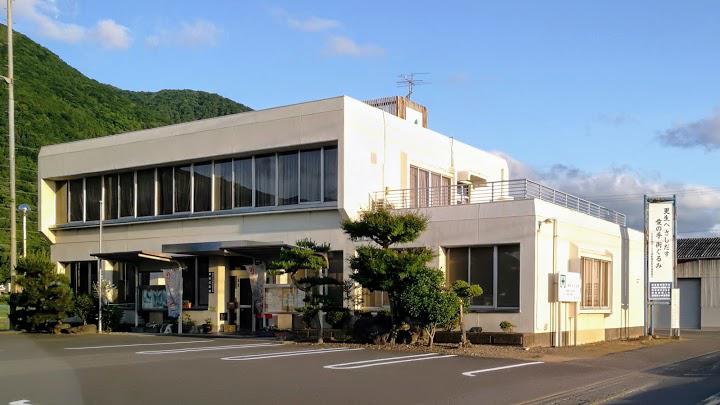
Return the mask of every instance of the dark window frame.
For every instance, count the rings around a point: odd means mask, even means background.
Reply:
[[[488,311],[498,312],[507,311],[519,311],[522,304],[521,296],[520,292],[522,283],[520,269],[521,262],[520,257],[522,250],[520,243],[502,243],[491,245],[481,245],[459,246],[445,247],[446,259],[446,278],[449,284],[455,281],[450,279],[450,273],[451,271],[448,258],[450,249],[466,250],[468,255],[467,262],[467,276],[464,280],[468,282],[472,281],[472,248],[493,248],[493,292],[492,305],[471,305],[469,309],[477,312]],[[498,264],[499,260],[499,247],[509,247],[516,246],[518,253],[518,272],[517,295],[517,306],[498,306],[498,286],[499,282],[498,275],[500,271]]]

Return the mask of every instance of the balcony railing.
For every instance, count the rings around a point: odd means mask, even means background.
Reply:
[[[624,226],[626,225],[626,215],[573,195],[548,187],[527,179],[489,182],[479,186],[475,185],[463,184],[440,187],[432,187],[413,189],[403,189],[382,191],[373,193],[371,197],[373,206],[383,206],[395,209],[407,209],[484,203],[504,201],[538,199],[571,209],[585,214]]]

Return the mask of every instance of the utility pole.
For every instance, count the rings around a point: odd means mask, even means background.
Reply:
[[[103,329],[102,313],[104,293],[105,293],[103,286],[103,259],[99,256],[97,261],[98,271],[97,291],[98,293],[98,333],[102,333]],[[100,208],[99,233],[99,253],[102,254],[103,219],[104,217],[104,197],[100,198],[99,204]],[[102,180],[102,191],[104,196],[104,180]]]
[[[9,158],[10,198],[10,286],[10,291],[15,292],[15,285],[17,258],[16,199],[15,162],[14,101],[13,57],[12,0],[7,0],[7,26],[8,60],[8,71],[7,76],[1,76],[8,85],[8,136]]]

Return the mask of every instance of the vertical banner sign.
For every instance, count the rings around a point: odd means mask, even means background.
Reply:
[[[181,274],[180,270],[174,269],[162,269],[165,281],[167,306],[168,312],[168,317],[173,318],[179,317],[180,311],[180,307],[182,303],[182,287]]]
[[[647,202],[647,222],[648,242],[647,246],[648,268],[648,301],[670,301],[673,284],[675,260],[675,204],[673,200],[667,201],[655,201],[651,199]]]
[[[253,297],[253,303],[255,306],[255,313],[259,315],[264,312],[264,298],[265,276],[265,264],[258,264],[256,265],[246,265],[245,268],[248,273]]]

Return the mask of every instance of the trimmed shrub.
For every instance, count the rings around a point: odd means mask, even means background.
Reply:
[[[374,316],[369,313],[361,313],[354,323],[352,332],[353,340],[358,343],[377,343],[385,336],[389,334],[392,328],[392,317],[386,312],[381,312]]]

